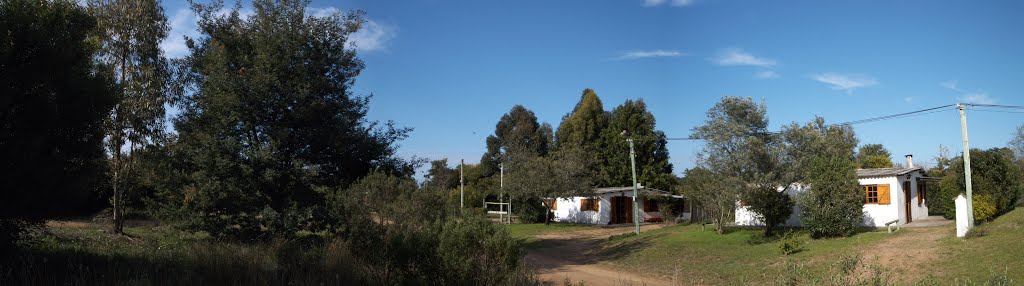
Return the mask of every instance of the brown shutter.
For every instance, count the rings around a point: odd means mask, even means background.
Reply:
[[[552,199],[551,202],[552,206],[551,204],[551,209],[553,210],[557,210],[557,199]]]
[[[880,205],[886,205],[890,204],[890,185],[886,184],[880,184],[882,185],[877,185],[878,203]]]
[[[581,211],[586,211],[586,207],[588,199],[581,199],[581,203],[580,208]]]

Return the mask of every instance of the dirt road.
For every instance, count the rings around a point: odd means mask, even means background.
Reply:
[[[603,259],[598,254],[601,241],[611,236],[630,232],[635,229],[631,226],[623,226],[543,234],[538,236],[538,246],[527,250],[526,263],[536,270],[542,280],[551,285],[561,285],[567,281],[574,283],[582,282],[586,285],[674,285],[671,281],[653,277],[645,277],[632,272],[627,272],[607,264],[600,263]],[[660,228],[662,225],[644,225],[642,231]]]

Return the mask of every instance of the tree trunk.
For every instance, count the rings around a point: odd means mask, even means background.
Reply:
[[[550,221],[551,221],[550,215],[551,211],[550,206],[546,206],[548,207],[545,207],[545,225],[550,225]]]

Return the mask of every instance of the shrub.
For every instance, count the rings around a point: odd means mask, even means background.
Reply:
[[[804,246],[806,242],[797,235],[791,231],[788,231],[778,242],[778,247],[783,255],[788,255],[802,251]]]
[[[811,161],[809,170],[806,174],[810,188],[805,192],[800,194],[797,200],[800,206],[802,223],[810,232],[812,238],[847,236],[852,235],[862,220],[863,194],[856,177],[853,160],[847,157],[840,156],[815,157]]]
[[[995,217],[997,211],[995,204],[992,199],[990,195],[972,195],[973,207],[973,213],[975,221],[981,222],[982,221],[987,221]]]

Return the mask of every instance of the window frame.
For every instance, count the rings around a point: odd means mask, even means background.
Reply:
[[[865,194],[865,204],[873,204],[878,205],[879,203],[880,196],[878,188],[878,184],[873,184],[869,185],[863,185]],[[871,196],[873,192],[874,195],[874,197]],[[872,197],[874,199],[874,201],[872,201]],[[872,191],[872,187],[874,190]]]
[[[582,198],[581,201],[580,207],[580,211],[595,211],[595,212],[599,211],[599,203],[598,199],[594,198]]]

